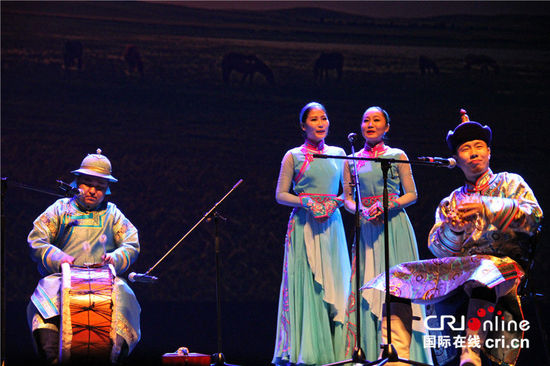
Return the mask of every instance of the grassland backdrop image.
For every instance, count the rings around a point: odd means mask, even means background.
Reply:
[[[372,104],[386,108],[392,119],[387,144],[404,149],[410,157],[449,155],[443,138],[459,121],[459,110],[464,107],[472,119],[493,127],[492,170],[520,173],[534,191],[544,211],[549,206],[548,139],[550,47],[547,15],[473,16],[457,15],[422,18],[375,18],[325,10],[314,6],[265,11],[195,9],[171,4],[136,2],[1,2],[2,177],[8,177],[8,189],[3,192],[6,322],[5,337],[8,365],[33,361],[32,348],[24,308],[40,276],[30,258],[26,240],[33,221],[56,197],[18,187],[17,183],[56,191],[56,178],[71,182],[70,170],[76,169],[84,156],[100,147],[113,163],[113,175],[118,178],[111,198],[140,231],[141,255],[131,270],[144,273],[194,225],[240,178],[245,182],[218,208],[227,221],[219,222],[222,265],[223,350],[229,362],[244,365],[269,365],[275,336],[277,302],[281,277],[284,237],[290,209],[276,204],[274,194],[281,158],[289,148],[302,144],[297,115],[304,104],[315,99],[326,106],[331,124],[327,143],[350,151],[347,133],[358,132],[363,111]],[[216,353],[214,224],[204,222],[152,273],[161,279],[154,285],[132,284],[142,307],[142,338],[131,361],[158,364],[162,354],[187,345],[193,352]],[[461,171],[413,166],[419,200],[407,210],[416,232],[421,258],[432,258],[425,244],[438,202],[463,182]],[[520,355],[520,364],[540,364],[548,341],[539,338],[535,324],[550,325],[546,312],[536,321],[532,306],[525,306],[525,315],[533,325],[526,335],[533,344]],[[543,234],[532,279],[537,291],[546,295],[538,301],[543,310],[550,305],[548,250]],[[235,64],[224,81],[223,58],[232,52],[253,58],[259,72],[245,79]],[[343,61],[341,78],[335,68],[315,75],[315,63],[322,53],[341,54]],[[67,41],[82,45],[81,68],[77,59],[65,66],[64,45]],[[143,69],[130,69],[124,56],[129,45],[140,55],[132,60]],[[352,240],[352,216],[344,213],[350,247]]]

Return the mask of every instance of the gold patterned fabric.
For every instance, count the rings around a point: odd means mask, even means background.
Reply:
[[[495,174],[489,169],[474,184],[468,183],[452,192],[450,196],[442,200],[436,211],[436,221],[429,234],[428,245],[432,253],[439,258],[412,262],[402,263],[391,268],[389,289],[392,295],[413,300],[418,303],[442,303],[462,289],[483,286],[495,289],[498,300],[496,307],[518,322],[523,319],[517,288],[524,274],[522,267],[530,237],[534,235],[543,217],[543,213],[532,191],[522,177],[516,174],[506,172]],[[484,209],[462,233],[454,233],[447,223],[447,218],[460,204],[473,201],[482,202]],[[514,365],[519,354],[520,348],[496,348],[484,350],[492,360],[509,365]],[[372,288],[385,291],[385,274],[383,273],[366,284],[363,288]],[[522,338],[523,333],[507,335]]]
[[[473,184],[467,184],[456,190],[448,197],[442,200],[436,212],[436,221],[430,233],[428,244],[429,248],[436,257],[459,256],[478,254],[487,254],[497,256],[508,256],[514,259],[519,259],[522,255],[523,247],[527,238],[533,234],[539,225],[543,215],[540,207],[532,191],[520,175],[505,172],[494,175],[490,169]],[[485,208],[483,214],[476,217],[473,225],[461,234],[454,233],[446,224],[446,219],[453,210],[462,203],[472,200],[480,200]]]

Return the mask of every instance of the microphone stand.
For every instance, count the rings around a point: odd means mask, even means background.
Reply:
[[[6,359],[5,352],[6,318],[5,280],[5,215],[4,206],[7,187],[7,178],[1,177],[1,205],[0,209],[1,221],[1,234],[0,265],[1,268],[0,273],[0,306],[1,310],[0,321],[0,326],[1,330],[0,337],[0,361],[2,366],[4,366]]]
[[[402,362],[408,364],[420,366],[431,366],[427,364],[411,360],[403,359],[399,357],[396,350],[391,341],[391,309],[390,304],[391,300],[390,289],[390,276],[389,271],[390,267],[389,260],[389,240],[388,217],[389,210],[388,201],[388,172],[392,163],[400,163],[439,166],[442,164],[426,161],[414,161],[389,158],[348,157],[340,156],[317,154],[313,154],[313,158],[330,158],[352,160],[364,160],[377,162],[381,163],[381,167],[383,175],[383,197],[384,219],[384,243],[385,275],[385,306],[387,330],[387,344],[381,344],[382,354],[381,358],[371,362],[364,359],[359,359],[360,354],[354,353],[352,359],[345,360],[325,365],[326,366],[334,366],[349,363],[358,363],[369,366],[378,364],[383,365],[389,362]],[[355,350],[360,351],[359,336]],[[356,281],[358,282],[359,273],[356,267]],[[357,311],[360,311],[360,303],[356,302]],[[360,239],[357,235],[354,243],[359,243]],[[359,290],[359,285],[357,291],[357,297],[360,301]],[[357,255],[355,263],[359,264],[359,258]],[[357,319],[361,318],[358,312]],[[359,322],[358,324],[358,336],[359,334]],[[356,254],[358,250],[356,244]],[[355,170],[357,180],[357,169],[356,172]]]
[[[8,185],[15,187],[38,192],[61,198],[64,197],[70,197],[66,189],[63,185],[70,187],[69,185],[59,180],[56,181],[60,184],[59,188],[67,194],[61,195],[49,190],[31,186],[26,184],[13,181],[8,181],[8,177],[1,177],[1,201],[0,208],[1,221],[0,258],[0,306],[1,310],[0,319],[0,326],[1,330],[0,337],[0,358],[1,366],[4,366],[6,361],[6,336],[6,299],[5,295],[6,291],[5,264],[5,230],[6,226],[5,203],[6,193],[8,189]]]
[[[222,352],[222,325],[221,321],[222,317],[221,310],[221,293],[222,289],[221,274],[220,243],[218,228],[219,219],[226,221],[227,219],[222,216],[217,212],[213,213],[215,232],[215,254],[216,276],[216,296],[217,318],[217,339],[218,353],[212,356],[212,360],[214,365],[218,366],[225,365],[225,358]]]
[[[355,363],[362,363],[366,361],[366,357],[361,347],[361,299],[360,288],[361,280],[359,275],[360,271],[360,237],[361,225],[360,221],[361,213],[360,206],[361,202],[360,189],[360,185],[358,177],[357,161],[355,158],[355,151],[354,144],[355,136],[351,135],[347,137],[350,142],[352,154],[353,171],[352,180],[349,184],[354,188],[356,206],[354,215],[355,229],[354,247],[355,263],[355,286],[356,328],[356,344],[352,354],[351,360]]]
[[[229,366],[235,366],[225,363],[225,358],[222,352],[222,335],[221,312],[221,271],[220,248],[220,242],[218,230],[218,219],[227,220],[216,211],[217,207],[244,181],[240,179],[209,211],[205,213],[199,221],[170,249],[150,268],[145,273],[146,277],[192,232],[203,221],[213,219],[215,227],[215,254],[216,276],[216,297],[217,319],[217,339],[218,353],[211,355],[211,365],[220,366],[224,365]]]

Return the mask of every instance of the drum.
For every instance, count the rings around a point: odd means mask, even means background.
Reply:
[[[112,325],[113,296],[113,288],[115,277],[115,272],[112,265],[98,266],[72,267],[65,262],[62,267],[60,350],[60,361],[96,361],[108,363],[110,359],[114,336],[115,336]]]

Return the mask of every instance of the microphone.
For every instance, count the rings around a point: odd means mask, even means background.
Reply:
[[[352,133],[348,134],[347,138],[350,143],[353,143],[357,138],[357,134],[355,133]]]
[[[71,185],[66,183],[61,180],[56,180],[56,181],[59,185],[58,189],[61,189],[64,193],[65,197],[73,197],[79,195],[84,194],[83,190],[79,188],[72,187]]]
[[[149,283],[155,283],[158,279],[158,277],[132,272],[128,275],[128,279],[132,282]]]
[[[455,159],[453,158],[430,157],[418,157],[417,159],[421,161],[425,161],[438,164],[437,165],[437,166],[442,167],[446,167],[450,169],[454,168],[455,167],[457,163]]]
[[[66,196],[69,197],[77,196],[79,195],[83,195],[84,193],[84,191],[82,189],[78,188],[72,188],[66,192]]]

